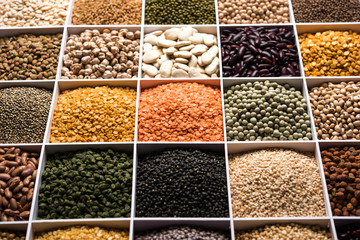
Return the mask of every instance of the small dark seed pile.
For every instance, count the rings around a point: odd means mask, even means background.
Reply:
[[[165,24],[169,25],[176,24],[216,24],[215,9],[215,5],[213,0],[147,0],[145,8],[145,24]]]
[[[224,156],[214,153],[197,150],[174,149],[140,156],[138,161],[137,176],[136,199],[136,217],[228,217],[228,203],[225,161]]]
[[[48,90],[32,87],[12,87],[8,88],[0,89],[0,143],[42,143],[46,126],[48,115],[52,99],[52,92]]]
[[[337,228],[337,235],[339,240],[355,240],[360,238],[360,223],[358,222],[356,222],[351,224],[342,226]]]
[[[360,22],[360,4],[359,0],[294,0],[292,1],[294,12],[296,22]]]
[[[34,35],[22,34],[22,35],[11,37],[0,38],[0,80],[34,80],[55,79],[59,57],[60,47],[61,49],[62,34],[50,35]]]
[[[221,34],[223,73],[223,77],[268,77],[291,76],[300,76],[298,52],[296,45],[294,33],[292,28],[284,27],[222,27]]]
[[[40,188],[38,218],[41,219],[59,219],[84,218],[130,217],[131,194],[132,184],[132,158],[124,153],[115,152],[110,150],[91,150],[58,154],[51,156],[47,159],[45,169],[42,175],[42,183]]]
[[[230,238],[228,233],[217,231],[210,230],[198,227],[186,226],[172,226],[161,229],[155,230],[147,233],[143,233],[135,235],[135,240],[170,240],[175,239],[182,240],[229,240]]]

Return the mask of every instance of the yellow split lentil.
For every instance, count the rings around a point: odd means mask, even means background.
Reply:
[[[73,142],[128,142],[134,140],[135,117],[136,105],[136,90],[129,88],[101,86],[102,87],[87,87],[63,91],[59,96],[57,105],[55,109],[52,122],[50,142],[54,143]]]
[[[90,239],[99,240],[129,240],[129,235],[128,231],[121,230],[109,229],[99,227],[79,226],[74,226],[72,227],[63,228],[43,233],[36,234],[35,240],[81,240],[79,239],[86,240],[92,240]]]
[[[305,75],[308,76],[360,76],[360,36],[358,33],[351,31],[330,31],[318,32],[316,34],[306,33],[299,36],[299,40],[304,67]]]

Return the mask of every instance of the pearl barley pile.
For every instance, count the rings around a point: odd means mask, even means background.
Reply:
[[[232,201],[233,216],[237,218],[244,217],[306,217],[325,216],[325,208],[321,182],[318,167],[314,156],[307,153],[301,153],[293,150],[279,149],[265,149],[239,154],[230,155],[229,160],[230,181]]]
[[[218,0],[219,18],[219,24],[246,24],[269,23],[289,23],[289,9],[288,0],[260,0],[262,1],[254,0]]]
[[[284,224],[267,225],[253,229],[244,231],[240,231],[236,233],[236,240],[247,240],[252,239],[250,240],[260,239],[264,240],[265,239],[283,239],[302,240],[306,239],[311,240],[332,240],[329,230],[315,225],[306,225],[294,223]]]
[[[68,0],[0,0],[0,27],[21,27],[40,26],[59,25],[63,25],[67,16]]]

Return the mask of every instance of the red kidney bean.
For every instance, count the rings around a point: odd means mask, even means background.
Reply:
[[[296,47],[294,33],[292,27],[265,27],[248,26],[244,27],[225,27],[220,29],[221,35],[221,48],[223,67],[223,77],[248,77],[291,76],[299,76],[300,72],[298,60],[298,51]]]

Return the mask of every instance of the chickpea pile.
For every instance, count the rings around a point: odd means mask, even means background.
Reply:
[[[218,1],[219,19],[220,24],[245,24],[268,23],[289,23],[289,14],[288,1],[286,0],[223,0]]]

